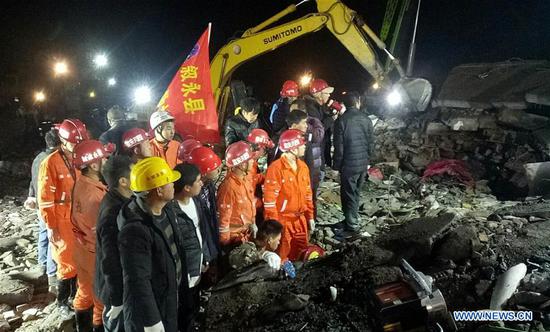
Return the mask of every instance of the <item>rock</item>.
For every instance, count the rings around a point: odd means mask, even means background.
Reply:
[[[459,226],[442,239],[438,249],[436,249],[436,256],[440,257],[444,259],[448,259],[459,262],[471,257],[474,251],[480,250],[480,244],[477,233],[475,228],[471,226]]]
[[[37,308],[29,308],[22,313],[22,318],[24,322],[34,319],[35,319],[39,311]]]
[[[490,240],[489,239],[486,233],[484,232],[482,232],[478,234],[479,241],[486,243]]]
[[[529,292],[521,291],[514,294],[510,299],[508,303],[511,304],[520,305],[531,308],[536,308],[550,299],[549,297],[536,292]]]
[[[547,117],[537,115],[528,113],[523,110],[515,109],[501,109],[498,114],[498,121],[501,123],[512,126],[518,128],[530,130],[534,130],[542,128],[548,125],[550,121]]]
[[[0,332],[7,332],[11,330],[10,323],[9,325],[8,321],[3,318],[3,316],[0,316]]]
[[[526,275],[522,281],[523,283],[522,289],[525,290],[535,292],[546,293],[550,296],[550,272],[534,271]]]
[[[0,277],[0,303],[5,303],[11,305],[16,305],[28,302],[31,300],[33,294],[34,288],[32,285],[22,281],[10,278],[10,277],[4,275]]]
[[[0,238],[0,252],[5,252],[14,249],[17,245],[17,241],[21,238],[17,238],[13,237],[11,238]]]
[[[475,288],[477,296],[481,298],[484,294],[485,295],[491,286],[492,285],[492,281],[488,280],[481,280],[476,284]]]
[[[15,311],[11,310],[11,311],[4,312],[3,315],[4,319],[7,320],[8,320],[16,316],[16,315]]]

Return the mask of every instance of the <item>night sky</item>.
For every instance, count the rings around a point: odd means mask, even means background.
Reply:
[[[19,92],[24,98],[31,98],[31,90],[52,84],[51,65],[55,58],[67,59],[71,66],[73,78],[79,80],[96,75],[89,64],[96,51],[106,51],[110,58],[111,66],[103,75],[115,75],[118,80],[118,95],[122,102],[127,102],[132,88],[143,81],[151,84],[159,97],[183,60],[209,22],[213,23],[211,46],[211,57],[231,37],[259,23],[293,2],[287,0],[225,1],[182,1],[115,1],[111,3],[95,1],[73,1],[69,3],[37,1],[3,1],[0,7],[0,77],[4,80],[17,76]],[[535,59],[547,59],[550,52],[550,0],[479,0],[475,1],[423,0],[418,33],[415,75],[426,77],[432,81],[437,89],[451,68],[461,63],[502,61],[512,58]],[[255,87],[256,94],[263,99],[276,99],[280,84],[286,79],[297,77],[308,68],[340,89],[361,88],[370,78],[328,31],[322,31],[298,40],[241,67],[233,76]],[[379,32],[387,1],[348,1],[343,2],[360,13],[374,30]],[[316,5],[312,2],[301,7],[289,18],[298,18],[314,10]],[[406,63],[406,54],[399,52],[398,56]]]

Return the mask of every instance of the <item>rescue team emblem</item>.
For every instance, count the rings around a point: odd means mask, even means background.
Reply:
[[[272,42],[276,41],[285,37],[287,37],[297,33],[301,32],[303,29],[301,25],[298,25],[298,26],[291,28],[263,39],[264,44],[268,44]]]
[[[283,145],[283,147],[286,151],[287,150],[291,149],[300,145],[300,140],[296,139],[289,142],[285,142]]]
[[[242,163],[246,160],[250,159],[250,156],[248,152],[245,152],[244,154],[234,159],[233,160],[233,165],[236,165]]]

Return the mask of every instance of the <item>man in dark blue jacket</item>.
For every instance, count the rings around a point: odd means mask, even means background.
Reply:
[[[182,254],[186,262],[187,270],[187,275],[183,276],[183,280],[180,292],[180,296],[178,318],[180,331],[192,331],[193,322],[199,310],[200,300],[199,284],[201,280],[202,273],[208,269],[210,259],[209,254],[208,243],[205,236],[205,230],[207,225],[207,221],[203,215],[199,196],[202,186],[201,173],[197,166],[190,164],[179,164],[174,168],[182,175],[179,180],[174,183],[175,199],[170,205],[176,213],[177,235],[183,251]],[[183,285],[186,281],[188,285]]]
[[[104,305],[103,319],[105,332],[125,331],[122,317],[123,291],[123,277],[118,246],[118,234],[117,217],[121,208],[132,196],[132,192],[129,188],[130,184],[130,174],[132,162],[129,156],[116,155],[109,158],[102,168],[102,174],[108,186],[109,190],[101,202],[96,229],[96,269],[94,285],[94,292]]]
[[[360,194],[360,189],[367,175],[372,138],[371,139],[373,129],[371,120],[366,113],[360,111],[361,103],[360,95],[353,91],[346,94],[346,100],[345,104],[347,109],[344,114],[336,120],[334,128],[334,163],[333,167],[340,172],[341,191],[340,189],[342,209],[344,214],[343,231],[342,236],[346,238],[358,236],[360,226],[359,221],[358,210]]]

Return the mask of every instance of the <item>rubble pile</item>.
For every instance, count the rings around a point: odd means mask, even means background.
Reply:
[[[374,118],[375,138],[374,161],[399,162],[402,168],[418,173],[424,170],[429,163],[442,159],[457,159],[467,161],[475,171],[474,178],[489,180],[496,194],[515,199],[527,195],[529,189],[525,169],[526,164],[550,160],[550,141],[547,133],[550,129],[550,118],[528,113],[522,110],[512,110],[508,109],[496,110],[437,108],[413,119],[390,118],[385,120]],[[513,195],[505,190],[513,189]]]
[[[50,304],[54,300],[55,296],[49,292],[47,277],[42,269],[37,266],[37,240],[38,228],[36,212],[25,209],[21,201],[23,197],[16,198],[12,196],[5,196],[0,202],[0,331],[72,331],[72,322],[60,316],[54,304]]]
[[[384,181],[370,180],[363,189],[361,203],[362,229],[373,236],[348,243],[338,241],[330,225],[343,219],[339,205],[338,173],[328,170],[321,188],[318,203],[318,226],[311,236],[312,241],[327,250],[328,256],[317,261],[307,263],[300,269],[296,280],[271,279],[260,273],[243,285],[213,292],[206,310],[206,330],[299,331],[333,330],[338,331],[370,331],[368,301],[371,288],[401,278],[398,258],[405,258],[417,268],[434,279],[434,284],[444,295],[449,311],[488,309],[499,277],[511,267],[519,263],[527,264],[527,272],[516,292],[503,309],[534,311],[534,321],[523,324],[506,323],[506,327],[527,331],[543,331],[550,328],[550,208],[550,202],[538,199],[522,203],[499,201],[491,194],[484,181],[479,181],[472,189],[452,178],[444,177],[423,181],[415,173],[403,172],[391,173],[387,166]],[[473,331],[482,323],[461,323],[457,324],[460,331]]]

